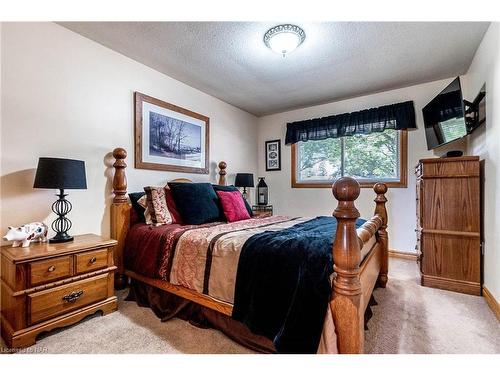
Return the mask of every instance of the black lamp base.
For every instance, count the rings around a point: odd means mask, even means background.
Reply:
[[[55,236],[49,239],[49,243],[60,243],[73,241],[73,236],[68,235],[67,231],[71,228],[72,224],[70,220],[65,215],[71,211],[72,206],[70,202],[66,200],[66,194],[64,194],[64,189],[60,189],[60,193],[56,195],[60,198],[52,205],[53,212],[57,214],[58,218],[52,223],[52,229],[56,232]]]
[[[74,240],[74,238],[66,233],[57,233],[55,236],[49,239],[49,243],[60,243],[69,242]]]
[[[246,188],[247,187],[243,187],[243,191],[242,195],[245,201],[248,201],[248,194]]]

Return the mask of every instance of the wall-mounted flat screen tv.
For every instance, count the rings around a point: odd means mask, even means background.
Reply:
[[[453,81],[447,87],[422,109],[425,127],[425,131],[428,149],[430,150],[458,139],[467,135],[467,131],[466,120],[464,116],[464,105],[459,76]]]

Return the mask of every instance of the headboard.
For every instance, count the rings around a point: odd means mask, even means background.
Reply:
[[[127,180],[125,170],[127,166],[125,162],[127,155],[126,149],[121,148],[117,148],[113,150],[113,157],[116,159],[113,165],[114,169],[113,186],[113,200],[110,211],[111,220],[110,237],[118,241],[114,251],[114,262],[117,267],[115,275],[115,287],[119,289],[126,286],[126,278],[124,274],[123,253],[127,234],[130,227],[130,215],[132,207],[127,196]],[[222,161],[218,163],[218,185],[226,185],[226,162]],[[179,178],[172,181],[181,182],[191,182],[191,180],[184,178]]]

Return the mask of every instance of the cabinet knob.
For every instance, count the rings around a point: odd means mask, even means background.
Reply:
[[[53,265],[52,265],[48,268],[48,272],[52,272],[57,268]]]
[[[89,261],[90,265],[91,264],[95,263],[97,259],[95,258],[97,257],[92,257]]]

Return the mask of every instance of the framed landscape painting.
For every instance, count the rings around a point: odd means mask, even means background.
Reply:
[[[266,171],[277,171],[281,170],[281,142],[278,138],[278,140],[267,141],[265,142],[266,162]]]
[[[135,91],[135,167],[141,169],[148,169],[192,173],[209,174],[209,118],[202,115]]]

